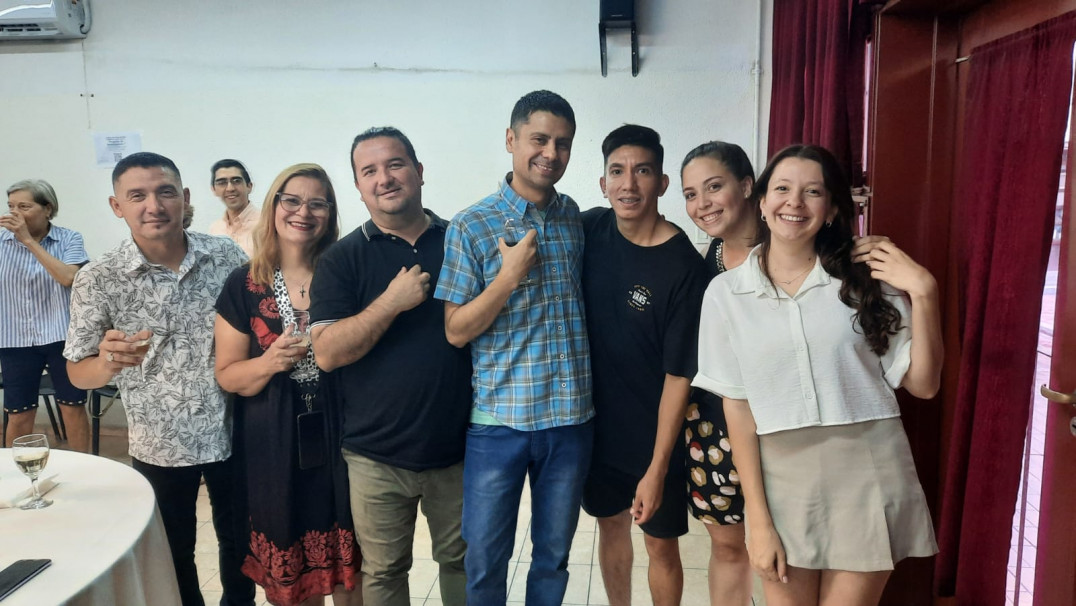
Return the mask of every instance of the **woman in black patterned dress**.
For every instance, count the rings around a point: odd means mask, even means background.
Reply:
[[[711,603],[740,606],[750,603],[751,579],[743,522],[744,502],[738,476],[734,466],[721,399],[705,390],[692,388],[685,427],[689,499],[692,514],[704,523],[711,537],[711,552],[708,577]],[[715,141],[698,146],[688,153],[682,164],[681,175],[687,213],[697,226],[713,238],[705,255],[708,270],[715,276],[742,263],[751,249],[758,232],[758,213],[753,201],[754,171],[745,153],[738,145]]]
[[[236,394],[237,451],[243,462],[249,517],[249,550],[241,569],[264,589],[269,603],[280,605],[323,604],[325,595],[333,595],[335,604],[361,603],[361,591],[355,591],[361,558],[355,539],[348,505],[347,478],[336,442],[329,383],[315,365],[307,337],[296,334],[296,318],[309,309],[309,287],[317,257],[338,238],[339,226],[334,190],[324,169],[312,163],[289,167],[277,177],[266,198],[255,234],[255,252],[250,264],[233,272],[217,301],[216,339],[216,377],[223,389]],[[313,449],[307,449],[307,435],[313,435]]]

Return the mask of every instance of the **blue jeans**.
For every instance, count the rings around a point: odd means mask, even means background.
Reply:
[[[513,552],[516,522],[524,479],[529,475],[532,501],[532,560],[527,578],[526,599],[528,606],[561,605],[568,580],[567,564],[573,536],[578,522],[583,487],[589,466],[593,437],[593,421],[582,424],[529,432],[516,430],[503,426],[471,425],[468,430],[464,468],[464,494],[462,534],[466,544],[467,604],[486,606],[504,605],[506,601],[508,564]]]

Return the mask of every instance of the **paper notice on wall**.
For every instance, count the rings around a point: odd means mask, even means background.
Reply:
[[[116,133],[93,133],[96,160],[97,166],[103,168],[113,168],[121,159],[134,153],[142,151],[141,134],[137,132],[120,132]]]

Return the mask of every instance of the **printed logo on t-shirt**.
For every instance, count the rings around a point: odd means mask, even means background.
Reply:
[[[651,304],[652,295],[650,290],[646,287],[641,285],[635,285],[628,293],[628,306],[638,311],[645,311]]]

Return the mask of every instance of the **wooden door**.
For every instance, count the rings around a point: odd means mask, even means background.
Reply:
[[[1038,606],[1076,605],[1076,274],[1076,204],[1072,198],[1076,186],[1076,154],[1070,153],[1068,159],[1058,270],[1051,363],[1049,385],[1042,386],[1042,394],[1048,398],[1046,428],[1033,603]]]

